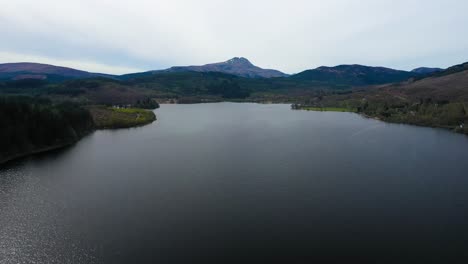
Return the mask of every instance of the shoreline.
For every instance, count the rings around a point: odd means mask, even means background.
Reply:
[[[356,110],[346,108],[336,107],[311,107],[297,106],[297,108],[292,107],[297,104],[291,104],[291,102],[285,101],[279,101],[257,100],[250,100],[244,99],[246,100],[234,101],[236,100],[213,101],[185,103],[175,102],[165,102],[162,104],[182,104],[180,105],[189,104],[216,103],[228,102],[231,103],[244,103],[267,104],[288,104],[292,106],[291,110],[296,110],[322,112],[333,112],[352,113],[357,114],[365,118],[376,120],[391,124],[398,124],[429,128],[443,129],[450,132],[458,134],[462,134],[468,136],[467,132],[460,131],[455,127],[423,125],[415,123],[405,122],[396,122],[377,116],[372,116]]]
[[[152,123],[157,120],[156,114],[154,112],[155,109],[127,108],[122,108],[99,106],[91,106],[87,108],[90,112],[94,123],[97,130],[104,129],[111,129],[130,128],[144,126]]]
[[[71,141],[40,148],[34,149],[30,151],[25,152],[12,155],[0,160],[0,166],[4,165],[19,159],[24,158],[35,155],[45,153],[64,148],[74,145],[86,136],[98,130],[108,130],[127,129],[136,127],[140,127],[148,125],[156,121],[157,120],[156,116],[153,111],[149,110],[144,110],[151,113],[152,119],[142,122],[137,122],[130,125],[118,126],[100,126],[96,125],[95,129],[90,130],[81,136],[76,140]]]
[[[81,137],[77,140],[69,142],[41,148],[37,149],[24,153],[16,154],[0,160],[0,167],[12,161],[30,156],[60,149],[70,146],[78,142],[85,136],[97,130],[109,130],[122,129],[145,126],[154,122],[157,120],[156,116],[153,111],[149,110],[154,116],[154,119],[147,122],[143,122],[138,124],[134,124],[130,126],[99,126],[95,129],[87,133]],[[292,110],[312,111],[319,112],[343,112],[354,113],[359,115],[365,118],[372,119],[383,122],[391,124],[397,124],[410,125],[419,127],[432,128],[442,129],[458,134],[462,134],[468,136],[468,134],[451,127],[432,126],[422,125],[414,123],[400,122],[393,122],[390,120],[386,120],[381,118],[377,116],[371,116],[364,113],[360,113],[349,109],[339,108],[339,111],[332,107],[324,107],[320,108],[316,107],[299,107],[297,108],[292,108]],[[187,103],[190,104],[215,103],[227,102],[238,103],[246,103],[269,104],[287,104],[289,103],[272,102],[262,101],[264,102],[254,101],[249,101],[247,100],[239,102],[226,100],[228,101],[207,102],[203,102]],[[180,103],[178,102],[174,103],[172,102],[166,104],[188,104],[186,103]]]
[[[419,127],[430,128],[443,129],[450,132],[458,134],[462,134],[468,136],[468,133],[466,133],[462,131],[457,130],[457,127],[439,126],[424,125],[415,123],[407,122],[397,122],[390,120],[377,116],[373,116],[360,112],[359,112],[344,108],[326,107],[306,107],[300,106],[296,108],[292,108],[292,110],[312,111],[317,112],[343,112],[354,113],[366,118],[375,120],[391,124],[398,124],[415,126]]]
[[[73,145],[79,141],[78,139],[77,141],[75,141],[59,144],[52,146],[39,148],[31,151],[13,155],[3,159],[4,160],[0,160],[0,165],[4,165],[15,160],[28,157],[28,156],[32,156],[48,152],[65,148],[70,146]]]

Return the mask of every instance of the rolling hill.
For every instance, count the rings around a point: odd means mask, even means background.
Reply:
[[[289,77],[296,80],[311,81],[317,81],[337,85],[362,86],[390,83],[403,81],[420,75],[419,73],[397,70],[381,67],[374,67],[359,65],[341,65],[333,67],[327,67],[323,66],[312,70],[307,70]]]
[[[71,79],[90,78],[99,76],[108,77],[113,77],[112,75],[106,74],[96,73],[92,73],[85,71],[64,67],[45,64],[25,62],[18,63],[8,63],[0,64],[0,80],[10,80],[33,79],[45,80],[53,82],[62,81]]]

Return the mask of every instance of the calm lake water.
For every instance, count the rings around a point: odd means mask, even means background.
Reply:
[[[341,260],[371,260],[375,263],[416,263],[422,259],[442,263],[451,263],[468,257],[468,137],[437,129],[385,123],[348,113],[292,111],[288,105],[272,105],[220,103],[189,105],[164,105],[156,111],[158,122],[139,128],[95,132],[71,147],[61,151],[19,161],[0,169],[0,263],[208,263],[268,263],[274,261],[289,263],[309,263],[317,259],[327,263]]]

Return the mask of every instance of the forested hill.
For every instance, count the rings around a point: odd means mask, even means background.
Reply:
[[[74,143],[86,134],[92,131],[94,127],[93,121],[89,112],[85,109],[73,103],[67,103],[53,104],[49,99],[37,99],[29,97],[7,96],[0,96],[0,164],[10,159],[46,150],[65,146]]]
[[[426,74],[426,72],[410,72],[381,67],[372,67],[360,65],[341,65],[333,67],[327,67],[323,66],[316,69],[303,71],[303,72],[293,75],[290,78],[297,80],[308,81],[317,81],[334,85],[361,86],[381,84],[391,83],[403,81]]]

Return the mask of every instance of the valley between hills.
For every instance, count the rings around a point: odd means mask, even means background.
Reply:
[[[94,129],[123,128],[148,124],[157,119],[151,109],[159,108],[159,103],[199,103],[229,101],[235,102],[290,103],[293,109],[321,111],[348,111],[390,122],[442,128],[468,134],[468,80],[468,62],[445,69],[423,67],[410,71],[395,70],[389,68],[358,65],[341,65],[334,67],[321,67],[289,75],[276,70],[259,68],[244,58],[234,58],[227,61],[199,66],[180,66],[167,69],[121,75],[94,73],[63,67],[34,63],[12,63],[0,64],[0,111],[2,126],[2,139],[14,139],[2,143],[1,161],[60,146],[72,144]]]

